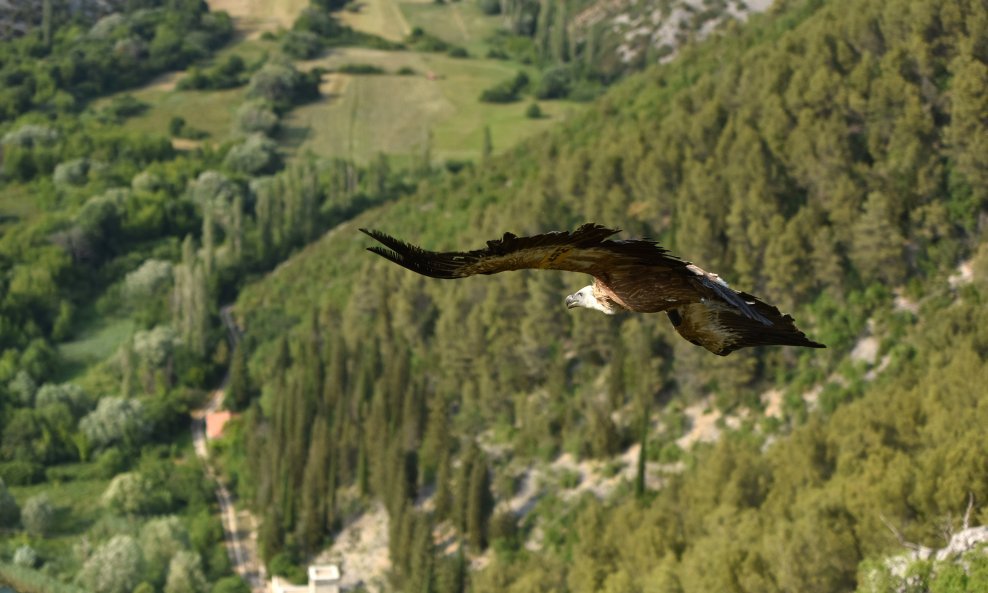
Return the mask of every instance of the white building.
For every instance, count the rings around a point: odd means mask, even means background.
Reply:
[[[338,565],[334,564],[326,565],[309,565],[308,570],[308,585],[293,585],[276,576],[272,577],[270,589],[272,593],[340,593],[340,586],[341,575]]]

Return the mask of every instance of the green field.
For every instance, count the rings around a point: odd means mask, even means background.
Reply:
[[[0,195],[0,235],[6,227],[15,224],[19,221],[30,218],[40,210],[34,198],[25,187],[10,183]]]
[[[134,131],[165,136],[169,136],[169,124],[173,117],[182,117],[192,129],[204,131],[208,134],[204,141],[215,145],[228,139],[231,133],[233,113],[238,105],[243,101],[245,89],[239,88],[215,91],[205,91],[191,90],[186,91],[174,90],[169,82],[159,81],[148,86],[128,93],[150,106],[144,113],[128,119],[126,123],[127,128]],[[94,103],[97,108],[109,101],[111,97]]]
[[[332,70],[346,64],[368,64],[380,67],[389,75],[362,75],[327,74],[324,79],[323,96],[319,101],[296,108],[284,120],[282,140],[287,148],[294,153],[312,152],[322,156],[345,157],[365,163],[380,152],[404,155],[423,151],[429,131],[433,133],[432,150],[435,159],[474,159],[480,156],[484,126],[492,129],[495,152],[506,149],[523,139],[544,130],[582,108],[582,104],[565,101],[549,101],[541,104],[545,117],[535,120],[524,117],[529,101],[506,104],[483,104],[477,99],[483,90],[515,75],[519,67],[506,62],[486,59],[459,59],[440,54],[409,52],[390,52],[358,48],[347,48],[333,52],[325,58],[305,63],[307,67],[321,66]],[[402,67],[412,68],[416,74],[403,76],[393,74]]]
[[[69,541],[74,536],[85,532],[96,519],[102,515],[101,498],[109,483],[109,479],[88,477],[92,474],[93,463],[76,463],[57,466],[63,476],[70,479],[61,482],[49,481],[29,486],[10,486],[9,490],[21,505],[30,497],[40,494],[47,494],[56,511],[52,533],[57,534],[50,537],[49,545],[63,539]]]
[[[411,32],[411,28],[405,17],[397,0],[359,0],[356,4],[357,10],[353,11],[347,10],[338,14],[339,18],[346,24],[357,30],[374,34],[393,41],[401,41]]]
[[[309,0],[206,0],[211,11],[225,11],[233,18],[238,31],[242,36],[253,39],[266,31],[274,31],[280,28],[288,29],[299,12],[309,4]]]
[[[66,381],[74,379],[91,366],[103,361],[113,354],[120,345],[132,334],[135,328],[135,322],[130,318],[106,317],[96,317],[93,321],[85,323],[72,341],[61,343],[58,348],[64,364],[60,380]]]
[[[511,104],[484,104],[477,99],[482,91],[515,75],[519,69],[533,70],[515,63],[481,58],[487,51],[486,41],[499,26],[499,18],[483,15],[475,3],[437,4],[423,1],[365,0],[359,4],[359,11],[338,13],[339,18],[357,29],[394,40],[402,40],[416,26],[448,42],[466,48],[471,58],[452,58],[445,54],[407,51],[384,51],[353,47],[329,50],[320,59],[297,62],[300,69],[319,67],[334,70],[348,64],[370,64],[383,68],[387,75],[350,75],[331,73],[324,75],[320,100],[297,107],[284,117],[279,140],[288,157],[311,152],[317,156],[350,158],[364,163],[383,152],[404,159],[423,151],[431,133],[433,161],[473,159],[480,157],[484,127],[491,128],[495,152],[504,151],[523,139],[544,130],[583,108],[578,102],[550,101],[540,104],[544,117],[535,120],[524,117],[530,98]],[[183,73],[171,73],[130,94],[151,106],[145,112],[128,120],[130,130],[166,136],[172,118],[183,117],[190,128],[208,133],[203,142],[214,146],[232,138],[232,118],[237,107],[244,99],[244,88],[218,91],[181,91],[174,88]],[[216,61],[236,53],[250,64],[277,50],[275,42],[240,37],[213,57]],[[178,148],[191,148],[199,144],[195,141],[175,140]],[[250,5],[260,14],[270,12],[259,0]],[[396,75],[402,67],[413,69],[414,75]],[[213,2],[213,8],[233,11],[227,4]],[[109,97],[93,104],[97,109],[113,98]]]
[[[471,56],[482,57],[486,55],[488,47],[487,40],[501,27],[502,19],[498,16],[489,16],[482,13],[476,2],[461,2],[439,4],[432,2],[404,2],[399,5],[404,17],[412,27],[420,27],[425,31],[449,43],[466,48]]]

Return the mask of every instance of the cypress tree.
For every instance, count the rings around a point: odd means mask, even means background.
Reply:
[[[267,183],[257,183],[251,185],[255,198],[255,224],[257,232],[256,247],[256,254],[258,262],[262,267],[267,267],[272,258],[273,238],[272,228],[274,224],[274,208],[272,196]]]
[[[452,508],[453,501],[450,480],[450,475],[451,467],[449,454],[445,453],[440,459],[437,470],[435,482],[434,511],[438,519],[442,519],[449,518]]]
[[[245,409],[249,402],[250,390],[246,354],[242,341],[237,341],[234,348],[230,370],[230,377],[225,396],[226,407],[231,410],[238,411]]]
[[[52,43],[53,19],[53,13],[52,0],[43,0],[42,11],[42,25],[43,43],[45,47],[50,50]]]
[[[567,21],[568,17],[567,6],[565,0],[557,3],[554,7],[553,16],[549,38],[551,57],[553,61],[561,63],[568,61],[568,37],[567,33],[568,25]]]
[[[639,440],[640,446],[635,483],[635,492],[637,497],[642,498],[646,491],[646,471],[647,449],[647,441],[649,425],[650,406],[648,404],[648,398],[642,398],[642,403],[643,411],[641,415],[640,437]]]
[[[242,194],[238,192],[232,205],[233,210],[231,220],[230,238],[234,261],[239,264],[243,261],[244,225],[244,200]]]
[[[202,223],[202,239],[203,263],[207,275],[211,276],[215,270],[215,226],[212,207],[207,205],[204,209]]]
[[[367,497],[370,491],[369,466],[365,440],[361,437],[358,451],[356,467],[356,479],[359,493],[363,497]]]
[[[410,557],[409,578],[405,590],[414,592],[431,593],[435,590],[434,583],[434,574],[435,552],[433,542],[433,527],[428,515],[416,514],[414,525]]]
[[[490,126],[485,126],[483,130],[482,151],[482,161],[485,162],[489,160],[493,152],[493,146]]]
[[[429,481],[434,474],[443,457],[448,457],[451,446],[450,428],[445,398],[438,394],[434,394],[428,402],[428,416],[426,430],[421,449],[421,461],[425,481]]]
[[[476,460],[471,470],[468,502],[467,507],[467,532],[470,544],[475,550],[480,551],[486,548],[488,539],[488,529],[489,519],[494,507],[494,500],[491,492],[489,472],[486,461],[481,457]]]
[[[455,487],[455,497],[454,501],[455,517],[454,517],[457,528],[462,536],[467,533],[467,507],[470,494],[470,489],[473,465],[481,453],[475,442],[471,442],[463,454],[458,471]]]

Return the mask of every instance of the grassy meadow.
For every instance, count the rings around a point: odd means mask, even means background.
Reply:
[[[73,381],[91,366],[109,358],[136,329],[136,322],[131,317],[120,317],[104,316],[88,319],[72,339],[59,345],[59,353],[63,361],[62,375],[60,379],[64,381]]]
[[[480,158],[484,127],[491,127],[495,152],[510,147],[525,138],[548,128],[567,116],[582,109],[582,104],[569,101],[548,101],[541,105],[545,117],[535,120],[525,117],[528,101],[503,104],[480,103],[477,99],[483,90],[515,75],[521,67],[508,62],[485,59],[461,59],[445,55],[413,52],[392,52],[360,48],[345,48],[331,52],[321,59],[305,62],[304,67],[321,67],[332,70],[351,64],[367,64],[381,68],[387,74],[357,75],[330,73],[325,75],[321,99],[292,111],[285,119],[281,140],[292,153],[311,152],[321,156],[346,157],[365,163],[380,153],[407,155],[423,151],[431,130],[433,157],[438,160]],[[414,73],[403,75],[396,74],[401,68],[410,68]]]
[[[330,49],[318,58],[296,62],[300,69],[322,68],[333,71],[348,65],[369,64],[384,70],[384,75],[364,75],[329,72],[323,75],[319,99],[290,111],[283,119],[278,141],[287,158],[310,153],[323,157],[344,157],[366,164],[380,153],[394,155],[400,163],[425,150],[431,132],[431,150],[434,161],[478,159],[481,154],[484,128],[491,128],[494,152],[500,152],[582,110],[585,105],[571,101],[541,101],[542,118],[530,119],[524,114],[531,101],[527,99],[507,104],[480,103],[480,92],[514,76],[520,69],[535,77],[535,69],[512,62],[485,58],[488,38],[499,28],[500,18],[484,15],[475,3],[437,4],[423,1],[365,0],[357,5],[358,11],[340,11],[337,18],[355,29],[394,41],[401,41],[416,27],[467,50],[469,58],[455,58],[446,54],[411,51],[387,51],[357,47]],[[184,73],[172,72],[129,94],[150,106],[142,113],[127,120],[129,129],[150,134],[168,135],[171,120],[181,116],[190,130],[205,133],[202,140],[174,139],[176,148],[191,149],[203,144],[216,146],[233,138],[234,109],[244,100],[245,87],[223,90],[182,90],[175,88]],[[257,0],[216,0],[210,3],[212,10],[227,10],[235,19],[241,34],[212,58],[212,64],[237,54],[249,65],[278,50],[277,44],[254,33],[290,28],[289,11],[297,3],[295,15],[305,5],[296,0],[286,3]],[[110,103],[115,94],[93,103],[97,109]],[[412,73],[398,75],[402,68]]]

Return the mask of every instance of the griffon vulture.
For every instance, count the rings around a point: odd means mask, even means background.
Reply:
[[[501,239],[488,241],[485,249],[463,252],[432,252],[407,243],[375,230],[359,229],[385,246],[373,246],[367,249],[417,273],[436,278],[449,279],[523,269],[550,269],[585,273],[594,277],[593,283],[566,297],[565,307],[595,309],[609,315],[624,312],[649,313],[665,311],[676,330],[683,338],[723,357],[740,348],[767,345],[787,345],[821,348],[825,345],[810,340],[795,325],[792,317],[749,294],[732,289],[720,277],[672,255],[653,240],[612,240],[607,238],[619,231],[588,222],[572,232],[553,232],[522,238],[507,232]]]

